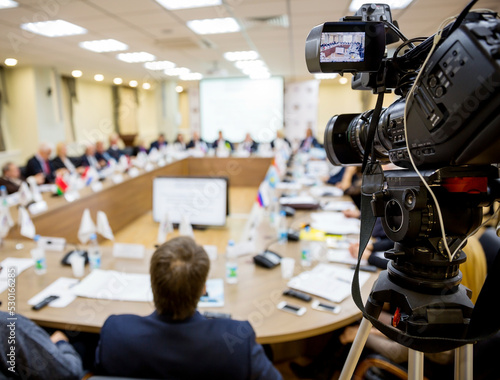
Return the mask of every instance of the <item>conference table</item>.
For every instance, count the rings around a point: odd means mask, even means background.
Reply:
[[[200,244],[217,246],[218,256],[211,263],[209,279],[224,278],[225,274],[224,250],[228,240],[245,241],[254,235],[255,253],[261,252],[268,247],[283,256],[295,258],[294,275],[298,274],[307,269],[300,266],[301,241],[282,244],[276,242],[276,231],[270,225],[268,215],[255,202],[258,185],[263,179],[272,159],[264,158],[237,159],[233,158],[209,158],[201,159],[188,158],[123,181],[118,184],[105,183],[102,191],[83,193],[79,200],[69,203],[61,199],[48,199],[49,210],[33,218],[37,231],[43,235],[64,237],[74,243],[83,208],[107,211],[110,224],[115,233],[115,241],[123,243],[137,243],[146,245],[146,253],[142,259],[118,258],[112,255],[112,242],[102,242],[102,268],[128,273],[148,273],[150,258],[154,250],[158,228],[151,215],[151,185],[153,177],[161,175],[205,175],[219,176],[225,173],[230,179],[229,202],[230,214],[227,219],[226,226],[194,231],[194,238]],[[352,323],[360,318],[361,314],[350,296],[340,303],[341,313],[335,314],[313,310],[309,303],[283,296],[282,292],[287,288],[287,280],[282,279],[280,267],[269,269],[258,267],[253,263],[253,253],[238,257],[238,283],[224,285],[224,307],[199,309],[232,314],[233,319],[248,320],[254,328],[259,343],[283,343],[310,337],[336,330]],[[32,266],[16,277],[16,311],[43,326],[65,330],[98,333],[106,318],[113,314],[131,313],[141,315],[147,315],[154,311],[153,302],[138,302],[103,300],[78,297],[69,305],[64,308],[47,307],[35,312],[26,302],[60,277],[73,277],[71,267],[61,265],[60,261],[65,252],[46,251],[48,271],[43,275],[36,275]],[[8,257],[30,257],[30,250],[35,247],[34,242],[10,235],[0,250],[0,261]],[[307,311],[303,316],[299,317],[277,309],[276,304],[285,300],[295,305],[306,307]],[[288,218],[289,227],[298,228],[310,221],[310,211],[298,211],[293,218]],[[362,288],[363,299],[366,299],[377,277],[374,273]],[[7,311],[7,292],[2,292],[0,298],[3,302],[0,310]],[[179,235],[176,230],[169,238]],[[91,272],[86,266],[85,275]]]

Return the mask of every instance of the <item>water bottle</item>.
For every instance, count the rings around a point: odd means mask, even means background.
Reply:
[[[37,248],[32,249],[30,253],[34,261],[34,270],[35,274],[40,275],[44,275],[47,271],[47,266],[45,252],[44,248],[41,246],[40,241],[40,235],[35,235],[34,238],[35,243],[37,244]]]
[[[286,215],[285,211],[281,210],[280,213],[279,221],[278,226],[278,234],[279,244],[286,244],[288,241],[288,233],[287,226]]]
[[[101,267],[101,251],[98,244],[97,240],[97,236],[94,232],[90,237],[90,240],[88,248],[87,247],[89,263],[91,270],[98,269]]]
[[[229,284],[234,284],[238,282],[238,265],[236,259],[237,255],[235,251],[234,242],[233,240],[229,240],[226,249],[226,282]]]
[[[301,259],[301,265],[304,267],[310,267],[312,259],[311,255],[312,255],[310,243],[311,242],[305,241],[302,242]],[[310,227],[306,226],[305,230],[307,234],[308,233],[310,232]]]
[[[277,223],[279,215],[279,206],[277,198],[273,198],[269,206],[269,220],[271,227],[278,227]]]
[[[6,186],[2,185],[1,187],[0,185],[0,191],[1,207],[3,207],[8,208],[7,199],[7,191]]]

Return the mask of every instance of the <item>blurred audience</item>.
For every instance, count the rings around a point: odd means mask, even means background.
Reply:
[[[164,147],[166,147],[168,143],[167,142],[165,139],[165,135],[163,133],[159,134],[159,135],[157,140],[151,143],[150,148],[150,150],[154,148],[155,148],[158,150],[159,150]]]
[[[70,173],[82,173],[84,169],[81,165],[76,158],[72,158],[67,156],[67,145],[63,142],[59,142],[56,146],[56,157],[51,161],[54,171],[55,169],[58,173],[66,171]]]
[[[34,176],[38,174],[43,174],[44,179],[43,183],[53,183],[55,179],[56,174],[54,169],[50,161],[50,157],[52,152],[52,148],[50,144],[44,142],[40,144],[37,153],[32,157],[28,161],[26,167],[26,177]]]
[[[312,148],[323,148],[322,144],[319,143],[317,139],[313,136],[313,132],[311,128],[308,128],[306,132],[306,139],[302,140],[299,147],[299,151],[306,152],[310,152],[308,151]]]

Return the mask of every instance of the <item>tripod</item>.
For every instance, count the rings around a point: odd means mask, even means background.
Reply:
[[[387,184],[387,188],[372,193],[371,206],[373,216],[382,218],[382,223],[387,236],[395,242],[394,248],[384,253],[390,261],[386,271],[382,272],[374,285],[363,311],[359,295],[353,292],[356,303],[365,314],[341,374],[340,380],[347,380],[351,378],[373,324],[392,340],[397,341],[410,349],[408,373],[410,379],[423,379],[423,352],[434,353],[456,348],[455,357],[455,379],[472,379],[472,345],[456,341],[466,337],[474,308],[470,298],[470,291],[460,284],[462,276],[458,266],[466,261],[465,253],[460,250],[453,256],[446,255],[432,203],[425,188],[412,171],[390,171],[384,173]],[[424,173],[427,182],[438,185],[435,192],[442,207],[444,224],[447,228],[447,241],[451,251],[460,245],[467,235],[481,224],[482,214],[480,206],[483,202],[486,191],[476,192],[462,191],[464,186],[474,186],[481,178],[490,177],[489,167],[472,173],[469,167],[456,168],[445,168]],[[395,310],[391,327],[383,325],[377,320],[385,304]],[[457,182],[461,185],[458,191],[453,187]],[[360,246],[360,253],[365,248]]]

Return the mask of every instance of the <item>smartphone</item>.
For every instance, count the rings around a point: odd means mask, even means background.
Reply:
[[[278,309],[291,313],[298,316],[302,316],[306,311],[306,308],[293,305],[290,304],[285,301],[282,301],[277,305]]]
[[[339,313],[341,309],[340,306],[337,306],[323,303],[315,299],[311,305],[312,308],[317,310],[324,311],[332,313],[337,314]]]

